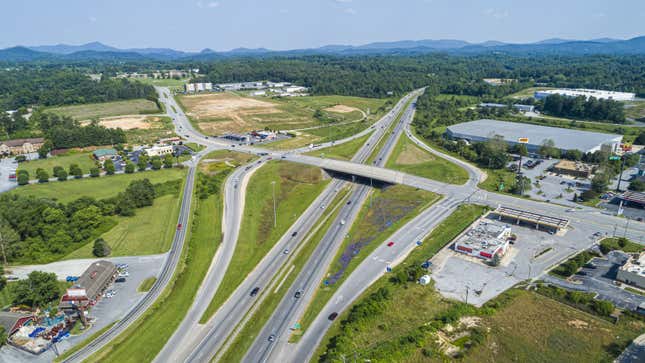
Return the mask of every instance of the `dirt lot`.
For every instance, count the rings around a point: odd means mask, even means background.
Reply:
[[[160,121],[160,117],[153,117],[138,115],[128,115],[124,116],[118,116],[114,117],[104,118],[99,121],[100,125],[104,126],[111,129],[120,128],[124,130],[139,129],[148,129],[157,127],[156,123]]]
[[[324,111],[326,111],[340,113],[350,113],[356,111],[362,111],[358,109],[357,108],[344,105],[334,105],[336,106],[325,108]]]

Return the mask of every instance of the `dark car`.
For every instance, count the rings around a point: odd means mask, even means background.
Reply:
[[[260,288],[258,287],[256,287],[251,291],[250,296],[256,296],[259,291]]]
[[[331,313],[328,317],[328,320],[333,321],[338,315],[338,313],[336,312]]]
[[[350,200],[345,204],[349,205],[353,202]]]
[[[120,277],[116,279],[115,282],[118,283],[122,283],[126,282],[126,278],[124,277]]]
[[[299,233],[296,231],[292,233],[291,237],[294,237]]]
[[[578,271],[577,274],[582,276],[586,276],[587,274],[587,272],[583,271]]]
[[[268,338],[268,341],[271,342],[275,341],[275,336],[276,338],[275,334],[271,334]]]
[[[300,298],[302,296],[302,292],[303,291],[300,290],[296,291],[296,292],[294,296],[296,298]]]

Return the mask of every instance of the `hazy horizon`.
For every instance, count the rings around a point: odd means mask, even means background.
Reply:
[[[281,0],[261,2],[246,0],[197,0],[180,3],[171,0],[129,2],[118,0],[107,3],[90,3],[80,0],[71,0],[62,4],[42,0],[3,3],[0,7],[5,14],[10,14],[0,26],[3,36],[0,40],[0,47],[66,44],[77,45],[95,41],[119,48],[170,48],[186,51],[198,51],[205,48],[221,51],[237,48],[265,48],[275,50],[313,48],[328,45],[359,45],[376,42],[433,39],[451,39],[479,43],[491,40],[512,43],[528,43],[554,38],[585,40],[604,38],[628,39],[645,34],[642,20],[645,16],[645,2],[637,0],[623,0],[620,7],[601,0],[544,1],[537,3],[515,3],[509,0],[491,0],[484,3],[476,0],[408,0],[404,5],[382,0],[317,0],[311,1]]]

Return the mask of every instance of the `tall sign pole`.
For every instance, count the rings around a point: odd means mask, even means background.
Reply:
[[[518,181],[520,184],[520,196],[522,196],[524,187],[523,182],[523,175],[521,171],[522,161],[522,153],[520,153],[517,176]],[[527,137],[522,137],[517,139],[519,144],[524,144],[524,145],[528,144],[529,140]]]

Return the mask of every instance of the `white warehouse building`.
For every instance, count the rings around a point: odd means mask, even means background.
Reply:
[[[540,99],[544,99],[552,95],[556,94],[569,97],[577,97],[582,96],[588,99],[592,97],[599,99],[621,101],[630,101],[635,99],[635,93],[622,92],[588,89],[555,89],[551,90],[536,91],[533,98]]]

